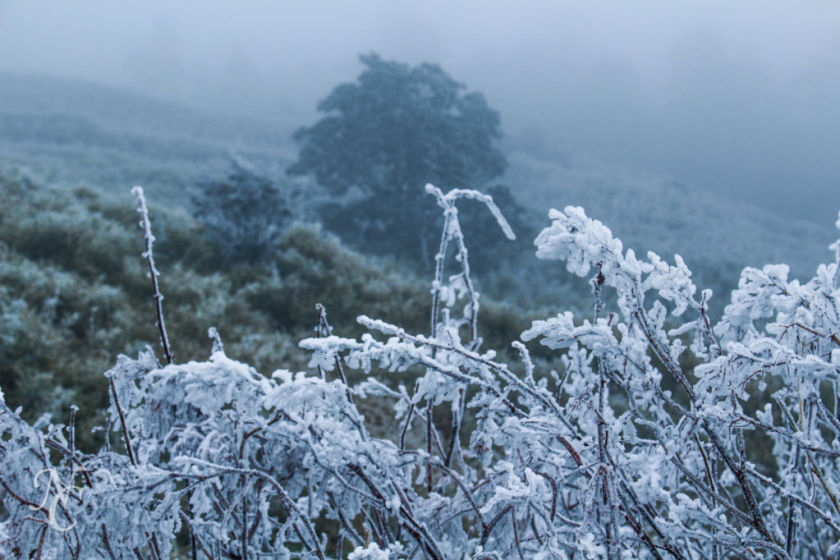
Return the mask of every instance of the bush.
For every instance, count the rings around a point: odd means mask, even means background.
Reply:
[[[265,260],[270,254],[290,215],[287,202],[282,193],[271,181],[259,175],[242,160],[236,157],[233,161],[233,170],[226,180],[204,182],[199,187],[199,192],[192,200],[195,207],[195,216],[204,225],[207,236],[222,258],[229,262],[257,263]]]
[[[0,175],[0,196],[5,208],[0,214],[0,356],[0,385],[10,408],[22,407],[21,417],[32,422],[45,412],[66,420],[70,402],[79,405],[78,446],[90,451],[102,445],[101,432],[91,433],[90,428],[101,423],[108,400],[108,388],[101,383],[101,374],[119,353],[135,354],[155,339],[154,314],[135,209],[127,200],[84,189],[69,191],[8,172]],[[309,357],[295,342],[312,332],[317,301],[327,305],[338,333],[358,337],[364,330],[354,321],[358,307],[416,330],[428,321],[428,287],[415,276],[389,262],[377,262],[349,250],[335,238],[310,225],[293,224],[276,240],[276,252],[265,263],[222,268],[199,224],[177,209],[152,207],[156,259],[161,270],[167,323],[178,362],[205,358],[209,344],[204,333],[213,324],[224,336],[228,355],[268,372],[282,365],[291,369],[305,368]],[[492,344],[509,339],[528,325],[528,317],[516,309],[485,301],[486,318],[498,317],[486,334]],[[62,252],[45,246],[48,241],[60,244]]]
[[[25,423],[0,401],[0,483],[4,510],[0,531],[10,555],[41,554],[51,557],[171,556],[178,532],[189,532],[205,557],[257,557],[265,553],[304,558],[346,557],[356,560],[417,557],[484,560],[507,558],[829,558],[840,554],[840,507],[837,496],[840,449],[840,242],[832,246],[837,256],[805,284],[788,279],[785,265],[744,270],[721,319],[714,324],[708,314],[709,291],[698,292],[679,256],[671,266],[652,253],[642,260],[576,206],[549,213],[552,221],[535,240],[539,258],[565,261],[568,271],[590,279],[595,314],[581,321],[568,312],[535,322],[512,344],[521,357],[522,375],[481,345],[478,295],[473,285],[455,203],[466,197],[493,203],[473,190],[443,193],[431,188],[446,221],[433,284],[430,333],[415,335],[396,325],[362,315],[357,321],[369,331],[358,339],[337,337],[321,312],[316,333],[299,344],[312,353],[309,374],[278,370],[269,377],[226,357],[218,339],[210,361],[161,366],[149,352],[119,361],[106,375],[111,388],[110,426],[126,450],[107,445],[93,455],[75,451],[72,426]],[[360,410],[371,397],[393,403],[391,437],[375,437]],[[524,342],[535,341],[563,353],[561,371],[539,371]],[[412,386],[391,388],[380,380],[417,366],[423,373]],[[752,443],[763,438],[771,442],[773,463],[757,464]],[[347,367],[375,375],[360,384],[348,383]],[[40,470],[53,477],[47,491],[32,484]],[[455,248],[455,274],[446,275],[448,246]],[[762,407],[747,408],[751,399],[761,399]]]

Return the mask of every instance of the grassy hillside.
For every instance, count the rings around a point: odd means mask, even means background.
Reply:
[[[143,242],[134,201],[129,194],[109,195],[83,188],[69,191],[44,184],[8,167],[0,175],[0,198],[4,203],[0,218],[0,384],[10,405],[21,406],[30,420],[46,410],[64,416],[73,402],[82,408],[91,423],[90,411],[102,408],[108,400],[103,375],[119,353],[134,354],[147,345],[159,349],[150,285],[142,256]],[[157,239],[156,252],[168,329],[177,362],[207,358],[211,345],[206,333],[209,326],[217,326],[229,356],[250,363],[265,373],[281,368],[297,370],[306,368],[309,357],[297,347],[297,341],[313,334],[316,301],[325,305],[337,334],[354,337],[363,332],[354,320],[360,312],[390,321],[420,333],[428,331],[429,283],[387,261],[375,261],[348,250],[341,243],[312,226],[295,224],[280,237],[271,260],[258,266],[227,266],[218,262],[199,225],[182,212],[157,206],[151,199],[151,221]],[[489,348],[503,347],[529,325],[529,317],[507,305],[485,300],[482,309],[482,333]]]
[[[827,248],[836,238],[833,223],[811,223],[775,214],[759,207],[716,197],[673,179],[611,165],[583,156],[570,156],[552,161],[518,150],[509,154],[510,165],[506,179],[512,185],[522,185],[515,192],[527,195],[520,198],[523,204],[541,213],[552,207],[561,209],[567,205],[583,206],[588,215],[603,222],[628,246],[639,252],[652,250],[669,259],[676,253],[681,255],[700,280],[699,285],[713,287],[718,295],[736,286],[739,272],[745,266],[761,266],[772,263],[788,263],[794,276],[811,277],[819,264],[831,257]]]
[[[229,173],[229,151],[235,151],[251,161],[260,172],[280,182],[287,181],[284,171],[297,153],[289,135],[301,122],[266,120],[213,114],[121,90],[81,81],[0,73],[0,161],[26,167],[56,186],[76,189],[79,185],[124,196],[124,188],[141,183],[154,203],[189,207],[189,196],[199,180],[223,177]],[[682,254],[700,286],[714,289],[713,310],[721,311],[728,291],[735,286],[741,267],[787,262],[795,276],[808,276],[828,255],[823,249],[835,239],[832,224],[807,223],[700,192],[675,180],[612,165],[573,153],[560,156],[540,154],[511,138],[506,149],[510,165],[504,180],[518,200],[531,211],[535,232],[545,225],[547,208],[583,205],[589,215],[604,222],[626,245],[640,251],[654,250],[671,261],[673,253]],[[519,262],[499,263],[498,272],[484,284],[494,296],[528,308],[561,306],[581,309],[589,304],[586,287],[552,265],[538,264],[526,242]],[[312,198],[315,186],[305,182],[296,186]],[[304,199],[299,215],[308,207]]]
[[[156,100],[127,91],[76,80],[4,73],[0,72],[0,156],[3,162],[26,166],[58,183],[83,183],[108,191],[125,184],[141,184],[161,203],[187,203],[190,190],[199,179],[222,176],[228,171],[229,161],[226,154],[233,149],[267,173],[279,178],[295,153],[289,138],[294,125],[286,122],[217,115],[199,111],[174,103]]]

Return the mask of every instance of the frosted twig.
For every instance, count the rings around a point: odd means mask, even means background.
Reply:
[[[153,246],[155,238],[152,232],[145,198],[143,189],[139,186],[134,186],[131,191],[136,197],[138,201],[138,212],[141,216],[140,227],[144,230],[145,248],[143,255],[146,259],[150,277],[152,284],[158,325],[162,347],[167,364],[173,363],[174,359],[167,334],[162,306],[163,296],[159,288],[158,278],[159,272],[156,268],[153,253]]]

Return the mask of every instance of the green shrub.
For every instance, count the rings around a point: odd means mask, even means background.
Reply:
[[[129,196],[118,197],[87,189],[66,190],[34,182],[22,174],[0,175],[0,197],[5,203],[0,219],[0,381],[10,405],[23,407],[23,416],[30,420],[48,411],[65,421],[72,401],[85,411],[79,432],[82,446],[93,446],[96,441],[87,428],[99,421],[99,416],[88,412],[100,410],[107,404],[107,387],[101,377],[119,353],[133,355],[148,345],[159,351],[153,304],[136,210]],[[325,304],[336,333],[356,337],[364,331],[355,321],[359,308],[420,333],[428,332],[429,285],[389,259],[370,259],[348,249],[336,238],[311,225],[294,224],[275,239],[273,254],[262,263],[241,263],[220,268],[210,241],[203,235],[201,225],[177,208],[159,208],[151,205],[152,228],[158,240],[155,247],[169,335],[178,362],[206,358],[212,346],[205,333],[210,325],[219,328],[228,355],[268,372],[278,368],[306,369],[310,356],[299,349],[295,341],[311,335],[316,320],[315,303]],[[485,336],[492,345],[512,339],[529,324],[528,316],[485,298],[482,309]]]
[[[272,251],[274,243],[282,230],[289,215],[288,205],[281,191],[268,179],[259,175],[238,158],[233,160],[233,170],[226,179],[203,182],[199,186],[199,192],[192,200],[196,210],[194,215],[204,226],[206,235],[222,259],[228,262],[258,263],[266,259]]]

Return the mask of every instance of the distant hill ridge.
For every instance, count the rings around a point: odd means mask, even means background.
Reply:
[[[296,153],[290,135],[297,123],[217,114],[168,101],[154,99],[132,91],[79,80],[0,72],[0,162],[24,165],[47,176],[51,181],[82,182],[110,190],[141,182],[157,202],[186,203],[188,190],[201,178],[225,175],[229,168],[228,151],[236,150],[268,174],[279,178]],[[816,265],[832,257],[825,248],[838,236],[832,223],[820,224],[784,218],[772,212],[698,191],[668,178],[615,166],[579,154],[554,160],[514,147],[508,150],[510,165],[504,180],[523,204],[545,219],[548,207],[583,206],[591,216],[604,222],[628,246],[640,251],[653,250],[671,261],[673,253],[680,253],[705,282],[734,284],[741,266],[786,262],[797,277],[812,273]]]
[[[86,184],[106,190],[125,190],[133,184],[143,184],[152,198],[160,203],[187,203],[189,190],[200,180],[225,175],[229,170],[228,152],[234,151],[246,157],[267,174],[281,174],[294,152],[290,137],[292,126],[274,120],[226,115],[192,108],[173,102],[155,99],[131,91],[73,79],[5,73],[0,72],[0,162],[25,166],[53,183]]]
[[[86,117],[101,126],[111,129],[124,129],[133,133],[183,136],[199,140],[230,142],[232,131],[245,143],[251,145],[274,145],[288,142],[292,125],[273,120],[214,113],[197,109],[172,101],[156,99],[128,89],[111,87],[88,81],[58,77],[0,72],[0,113],[49,114],[66,114]]]

